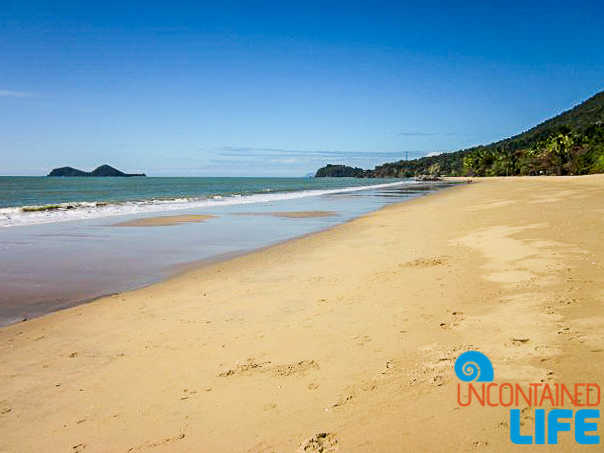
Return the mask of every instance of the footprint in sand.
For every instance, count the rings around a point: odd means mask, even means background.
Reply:
[[[186,400],[191,398],[198,392],[195,390],[184,389],[183,392],[183,396],[180,397],[181,400]]]
[[[585,342],[579,338],[583,337],[583,336],[579,330],[571,327],[566,326],[562,326],[558,331],[558,335],[563,335],[568,336],[567,339],[570,340],[577,340],[581,343]]]
[[[219,374],[218,377],[227,377],[239,374],[246,374],[254,372],[269,372],[275,375],[280,376],[302,375],[307,371],[320,369],[319,365],[313,360],[303,360],[303,361],[279,365],[272,365],[270,361],[260,363],[256,363],[252,357],[244,364],[238,364],[235,368]]]
[[[313,360],[307,361],[306,360],[295,363],[281,365],[277,365],[266,370],[269,371],[276,375],[285,376],[295,375],[300,374],[304,374],[308,370],[315,369],[320,369],[319,365]]]
[[[358,334],[352,338],[360,346],[362,346],[371,341],[371,339],[369,336],[365,335]]]
[[[435,344],[425,346],[421,348],[423,359],[421,363],[417,363],[414,369],[408,371],[406,380],[409,386],[429,384],[428,385],[442,386],[447,381],[447,377],[452,374],[455,360],[461,353],[471,349],[471,346],[461,345],[440,345]]]
[[[256,363],[254,359],[250,357],[245,364],[241,364],[237,363],[235,368],[219,374],[218,377],[226,377],[238,374],[246,373],[256,369],[259,369],[268,366],[271,362],[269,361],[261,363]]]
[[[399,264],[400,267],[418,267],[423,268],[436,266],[443,265],[448,265],[448,257],[442,256],[444,257],[421,258],[408,262]]]
[[[489,442],[487,441],[474,441],[472,444],[472,448],[475,449],[480,449],[489,447]]]
[[[313,438],[308,439],[301,444],[298,451],[301,452],[313,452],[330,453],[338,451],[338,441],[336,436],[332,433],[319,433],[312,437]]]
[[[529,407],[525,407],[521,409],[520,414],[520,426],[524,426],[526,422],[531,420],[531,408]]]
[[[185,434],[182,433],[175,436],[154,441],[148,441],[142,444],[129,448],[128,452],[138,451],[151,448],[155,448],[176,442],[185,438]]]
[[[530,339],[528,338],[512,338],[511,340],[511,344],[515,346],[520,346],[525,345],[530,342]]]
[[[464,321],[463,313],[457,311],[452,313],[451,318],[452,318],[450,322],[442,322],[440,323],[440,327],[447,330],[455,329],[456,328],[461,327],[462,323],[463,319]]]

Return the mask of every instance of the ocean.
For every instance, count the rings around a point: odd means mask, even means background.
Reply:
[[[390,204],[417,197],[447,187],[448,183],[420,183],[412,180],[335,178],[81,178],[0,177],[0,326],[79,304],[107,294],[138,288],[174,275],[191,265],[245,253],[280,242],[331,227]],[[211,215],[208,221],[149,227],[115,227],[118,223],[150,217],[175,215]],[[297,215],[309,212],[322,215]]]
[[[231,178],[209,177],[168,177],[98,178],[0,177],[0,227],[20,226],[33,224],[151,212],[170,211],[192,208],[201,208],[267,202],[358,190],[371,186],[381,187],[402,184],[391,180],[344,178]]]

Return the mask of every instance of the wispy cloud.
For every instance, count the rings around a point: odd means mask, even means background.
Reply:
[[[36,96],[33,93],[20,91],[8,90],[0,90],[0,97],[22,98],[31,98]]]
[[[364,168],[371,168],[386,162],[394,162],[407,158],[412,159],[424,156],[427,151],[408,151],[392,152],[307,150],[275,148],[239,147],[227,146],[229,147],[207,147],[199,148],[198,153],[178,158],[179,163],[184,165],[174,167],[174,158],[166,158],[166,165],[158,167],[154,172],[159,175],[174,175],[197,174],[221,176],[300,176],[314,171],[327,163],[352,165]]]
[[[197,174],[221,176],[299,176],[313,172],[325,164],[342,164],[367,168],[372,168],[383,163],[418,158],[426,155],[427,151],[404,150],[399,152],[373,151],[341,151],[288,149],[280,148],[223,146],[225,147],[204,147],[198,148],[197,153],[180,157],[176,166],[173,157],[166,157],[165,165],[147,169],[157,175],[174,175]]]
[[[399,159],[407,153],[410,155],[423,155],[425,152],[417,151],[385,152],[366,152],[344,151],[310,150],[303,150],[272,148],[234,147],[223,147],[217,150],[217,154],[224,158],[225,157],[241,158],[242,157],[265,158],[284,163],[291,163],[294,159],[298,162],[309,161],[323,161],[327,159],[338,159],[342,160],[359,159]]]

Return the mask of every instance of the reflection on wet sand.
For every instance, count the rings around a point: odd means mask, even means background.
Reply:
[[[140,227],[163,226],[177,225],[178,224],[196,222],[202,222],[211,219],[217,218],[217,216],[211,215],[177,215],[175,216],[160,216],[138,219],[128,221],[115,224],[112,226],[131,226]]]
[[[275,212],[257,212],[239,213],[236,215],[249,216],[270,216],[288,218],[306,218],[327,217],[339,215],[333,211],[277,211]]]

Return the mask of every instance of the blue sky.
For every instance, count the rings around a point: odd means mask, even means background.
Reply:
[[[302,176],[329,162],[368,167],[388,161],[451,150],[492,142],[522,131],[604,89],[604,3],[599,1],[383,1],[379,2],[291,1],[55,1],[5,0],[0,3],[0,174],[41,175],[58,166],[70,165],[87,170],[106,162],[125,171],[161,176]]]

